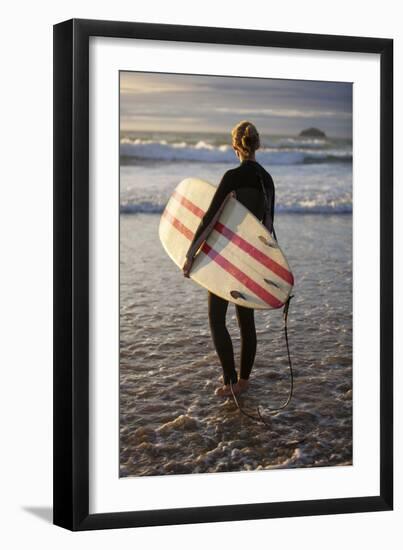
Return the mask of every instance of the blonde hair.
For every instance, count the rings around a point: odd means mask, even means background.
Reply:
[[[233,128],[231,132],[232,136],[232,143],[233,147],[242,153],[246,157],[253,155],[256,150],[260,147],[260,139],[259,134],[255,126],[250,122],[245,120],[240,122]]]

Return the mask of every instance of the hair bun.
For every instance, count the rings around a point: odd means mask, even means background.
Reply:
[[[248,121],[242,121],[234,127],[232,131],[232,138],[233,146],[239,150],[247,157],[252,155],[260,146],[260,139],[259,134],[256,128],[253,124]]]

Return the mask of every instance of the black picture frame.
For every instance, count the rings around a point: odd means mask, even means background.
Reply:
[[[271,31],[74,19],[54,25],[54,524],[72,530],[80,530],[226,521],[391,510],[393,506],[393,45],[393,39],[307,34]],[[89,513],[89,205],[89,40],[92,36],[287,48],[380,54],[380,109],[380,238],[381,248],[380,271],[380,493],[372,496],[335,499],[230,505],[94,514]]]

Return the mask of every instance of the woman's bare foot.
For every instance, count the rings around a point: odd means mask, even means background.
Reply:
[[[235,386],[233,387],[235,395],[238,395],[244,392],[246,392],[249,386],[249,380],[240,378]]]
[[[231,389],[230,385],[223,385],[225,386],[220,387],[215,390],[215,395],[222,397],[228,397],[232,395]]]

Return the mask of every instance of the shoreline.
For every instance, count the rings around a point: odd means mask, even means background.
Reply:
[[[352,303],[351,240],[352,216],[279,214],[277,228],[280,241],[295,275],[295,297],[290,308],[289,335],[295,375],[295,393],[290,406],[271,419],[273,427],[268,440],[260,427],[242,416],[231,401],[219,400],[213,395],[222,371],[211,338],[208,323],[206,291],[181,275],[180,271],[166,255],[158,238],[159,215],[139,214],[121,216],[121,249],[120,382],[121,476],[136,476],[342,465],[352,460]],[[289,384],[281,314],[266,309],[255,314],[258,347],[251,383],[252,390],[241,399],[244,407],[251,410],[260,405],[274,406],[284,400]],[[235,359],[238,366],[240,350],[239,331],[232,303],[227,312],[227,326],[233,341]],[[173,304],[166,297],[175,297]]]

